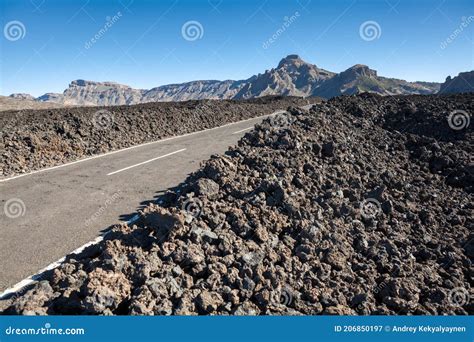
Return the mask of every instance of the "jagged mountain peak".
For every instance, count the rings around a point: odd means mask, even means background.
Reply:
[[[472,71],[459,73],[458,76],[453,77],[449,76],[447,77],[445,82],[441,86],[439,93],[441,94],[464,93],[474,92],[474,70]]]
[[[277,69],[279,69],[289,65],[299,66],[305,64],[309,64],[300,58],[299,55],[293,54],[291,54],[282,59],[279,63],[277,67]]]
[[[343,94],[352,94],[367,91],[385,95],[390,94],[427,94],[434,93],[440,88],[438,83],[410,82],[378,76],[376,71],[363,64],[357,64],[340,73],[336,73],[322,69],[304,60],[297,54],[290,54],[280,60],[277,67],[243,80],[227,80],[223,81],[211,80],[202,80],[176,84],[164,85],[147,90],[141,89],[134,89],[129,86],[114,82],[100,82],[78,79],[71,82],[68,87],[62,94],[48,93],[36,99],[36,101],[49,102],[72,105],[116,105],[163,101],[180,101],[202,99],[244,99],[272,95],[303,96],[318,96],[329,98]]]
[[[344,71],[342,74],[349,75],[351,75],[355,77],[362,76],[373,77],[377,77],[377,71],[369,68],[367,65],[361,64],[356,64]]]
[[[281,60],[276,68],[267,71],[263,74],[259,74],[247,80],[247,84],[244,85],[236,95],[235,98],[243,98],[243,99],[276,94],[290,96],[307,96],[311,95],[316,87],[326,80],[334,76],[334,73],[327,71],[305,61],[295,54],[290,54]]]
[[[369,69],[369,67],[367,65],[363,64],[356,64],[351,67],[347,69],[349,70],[354,70]]]

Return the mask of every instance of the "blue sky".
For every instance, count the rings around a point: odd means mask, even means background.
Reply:
[[[5,95],[16,92],[24,92],[39,96],[46,92],[62,92],[73,79],[119,82],[137,88],[145,88],[200,79],[243,79],[276,66],[280,59],[289,54],[298,54],[307,61],[331,71],[340,72],[357,63],[366,64],[377,70],[379,75],[410,80],[443,81],[447,75],[456,75],[460,72],[474,69],[474,0],[411,0],[336,0],[328,1],[306,0],[291,1],[233,0],[162,0],[158,1],[130,0],[0,0],[1,6],[0,16],[2,28],[0,94]],[[198,37],[182,34],[183,25],[190,21],[198,22]],[[375,37],[360,32],[361,24],[375,21]],[[15,23],[21,34],[15,36]],[[91,44],[91,39],[97,35],[98,39]],[[104,31],[107,21],[111,26]],[[272,36],[277,38],[267,43]]]

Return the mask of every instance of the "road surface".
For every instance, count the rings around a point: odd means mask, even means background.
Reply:
[[[145,144],[53,168],[11,179],[0,180],[0,204],[3,209],[0,213],[0,293],[37,272],[83,245],[97,238],[104,229],[122,220],[128,220],[145,200],[152,200],[159,192],[175,186],[184,181],[188,174],[198,169],[200,163],[214,154],[222,153],[235,143],[257,123],[261,121],[262,117],[226,125],[213,129]]]

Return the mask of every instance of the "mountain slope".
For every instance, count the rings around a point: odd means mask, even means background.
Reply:
[[[51,102],[60,103],[66,105],[112,105],[137,104],[142,102],[142,98],[145,91],[144,90],[134,89],[128,86],[113,82],[97,82],[81,80],[73,80],[63,94],[52,93],[48,93],[38,98],[39,101],[44,102]]]
[[[334,76],[335,73],[321,69],[314,65],[304,61],[297,55],[290,55],[282,59],[276,69],[272,69],[247,80],[245,85],[234,98],[250,98],[277,94],[291,96],[309,96],[313,93],[314,89],[328,79]]]
[[[243,82],[228,80],[224,81],[210,80],[208,81],[196,81],[179,84],[173,84],[157,87],[145,92],[142,98],[142,102],[169,101],[180,101],[206,99],[230,99],[234,97],[243,85]]]
[[[439,83],[417,82],[409,82],[402,80],[378,76],[376,71],[364,65],[358,64],[340,73],[331,72],[304,61],[297,55],[289,55],[280,61],[277,67],[243,80],[227,80],[223,81],[213,80],[201,80],[178,84],[163,85],[149,90],[137,89],[113,82],[97,82],[81,80],[72,81],[69,86],[62,94],[48,93],[35,100],[39,102],[57,103],[63,105],[126,105],[150,102],[169,101],[180,101],[204,99],[246,99],[272,95],[304,96],[318,96],[329,98],[344,94],[348,95],[364,92],[371,92],[383,95],[406,94],[429,94],[436,93],[439,89]],[[18,94],[17,98],[28,98],[28,94]]]
[[[439,84],[435,83],[421,82],[409,82],[402,80],[382,77],[378,76],[376,71],[371,69],[365,65],[357,64],[326,81],[316,88],[312,95],[326,98],[330,98],[341,95],[351,95],[364,92],[370,92],[385,95],[414,94],[434,94],[439,88]]]
[[[444,94],[465,93],[474,92],[474,69],[473,71],[460,73],[456,77],[452,78],[449,76],[447,77],[445,82],[441,85],[439,93]]]

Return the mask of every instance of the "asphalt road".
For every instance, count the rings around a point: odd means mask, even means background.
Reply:
[[[234,144],[262,118],[257,118],[208,130],[138,146],[86,160],[8,180],[0,180],[0,237],[0,293],[68,254],[79,247],[97,238],[104,229],[122,220],[127,220],[140,207],[144,200],[152,200],[158,192],[176,186],[184,180],[188,174],[198,169],[200,162],[207,159],[213,154],[222,153]]]

